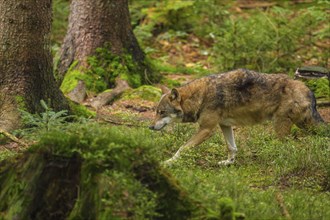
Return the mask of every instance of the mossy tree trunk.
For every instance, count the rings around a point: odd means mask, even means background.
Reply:
[[[120,55],[124,53],[129,53],[137,64],[146,70],[150,69],[144,64],[145,56],[138,44],[131,27],[128,5],[128,0],[72,0],[70,8],[69,24],[67,33],[61,49],[60,61],[57,67],[57,71],[59,83],[61,83],[70,66],[76,61],[79,61],[75,68],[84,67],[88,67],[87,61],[87,57],[94,55],[96,49],[109,44],[113,54]],[[84,88],[74,89],[75,93],[68,96],[75,101],[82,102],[81,93],[85,93]]]
[[[50,35],[52,9],[51,8],[52,0],[28,0],[24,1],[14,0],[10,1],[6,0],[0,0],[0,127],[6,130],[17,129],[20,125],[20,116],[17,108],[22,108],[30,112],[36,112],[42,110],[40,104],[40,100],[51,101],[51,105],[55,110],[68,109],[68,105],[63,95],[57,87],[52,72],[52,59],[50,51],[50,46],[49,33]]]

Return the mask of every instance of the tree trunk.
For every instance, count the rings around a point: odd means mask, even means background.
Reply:
[[[74,61],[79,61],[76,67],[87,67],[87,57],[92,56],[97,48],[104,47],[106,43],[110,43],[112,52],[117,55],[127,52],[131,54],[135,62],[140,65],[144,65],[143,63],[145,56],[143,52],[140,48],[131,28],[128,4],[128,0],[72,0],[70,8],[70,11],[68,31],[61,49],[61,54],[59,63],[57,67],[57,71],[59,83],[61,83],[67,71]],[[74,100],[78,102],[83,100]]]
[[[128,5],[128,0],[72,0],[70,8],[69,26],[68,31],[62,46],[60,60],[57,69],[57,77],[60,84],[70,66],[76,61],[79,61],[75,68],[84,67],[88,67],[87,60],[88,57],[94,55],[96,49],[110,44],[112,53],[119,56],[126,52],[131,55],[135,63],[141,71],[142,81],[152,80],[157,77],[150,75],[151,69],[145,63],[145,56],[138,44],[131,27]],[[67,94],[70,99],[77,102],[82,102],[86,95],[86,88],[80,86]]]
[[[6,130],[11,130],[19,127],[20,115],[17,108],[20,108],[32,112],[36,112],[41,111],[40,100],[50,101],[52,106],[55,110],[68,109],[68,105],[63,95],[57,87],[52,72],[52,59],[50,51],[50,42],[49,37],[51,25],[51,4],[52,0],[28,0],[24,1],[14,0],[0,0],[0,127]]]

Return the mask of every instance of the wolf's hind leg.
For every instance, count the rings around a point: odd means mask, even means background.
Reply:
[[[234,137],[233,130],[231,126],[220,125],[222,131],[227,145],[228,153],[228,159],[226,160],[221,161],[217,164],[222,165],[228,165],[233,164],[235,160],[235,156],[237,151],[237,147],[236,146]]]

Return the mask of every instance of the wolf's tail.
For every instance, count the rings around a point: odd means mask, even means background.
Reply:
[[[317,123],[325,123],[325,122],[319,113],[316,108],[316,99],[313,92],[310,91],[309,95],[311,99],[311,107],[312,117],[315,121]]]

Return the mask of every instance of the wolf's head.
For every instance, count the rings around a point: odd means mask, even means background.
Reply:
[[[180,120],[183,116],[183,112],[181,106],[181,97],[178,90],[177,89],[173,89],[168,93],[163,95],[161,98],[156,110],[156,115],[153,123],[149,128],[153,130],[160,130],[166,126],[166,125],[171,123],[171,122]]]

